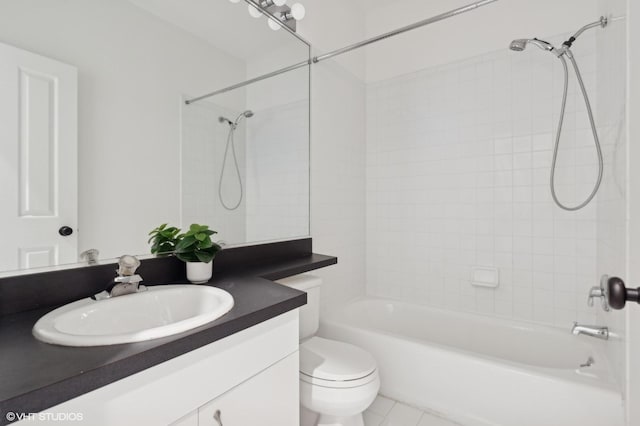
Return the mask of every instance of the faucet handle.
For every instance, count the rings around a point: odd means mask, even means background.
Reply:
[[[93,248],[87,250],[80,253],[80,259],[82,260],[86,260],[89,265],[94,265],[98,263],[99,257],[99,253],[100,253],[98,249]]]
[[[118,263],[119,267],[117,273],[121,276],[131,276],[135,274],[136,269],[140,266],[140,261],[134,256],[128,255],[124,255],[119,258]]]
[[[592,287],[589,292],[587,303],[589,307],[594,307],[594,298],[600,298],[601,306],[604,311],[609,311],[610,309],[608,301],[607,292],[605,285],[609,277],[607,275],[603,275],[600,281],[600,285]]]
[[[593,307],[594,305],[594,298],[600,298],[604,297],[604,292],[602,288],[595,286],[590,289],[588,297],[588,306]]]

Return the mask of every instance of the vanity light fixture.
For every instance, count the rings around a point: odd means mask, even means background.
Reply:
[[[291,6],[289,10],[280,12],[276,16],[284,23],[293,22],[302,20],[306,14],[306,10],[304,6],[300,3],[296,3]],[[268,24],[271,29],[275,31],[280,30],[281,26],[271,18],[268,20]]]
[[[293,19],[297,21],[303,20],[306,14],[306,9],[301,3],[296,3],[291,6],[290,11],[282,14],[283,19],[286,21]]]
[[[268,21],[268,25],[273,31],[277,31],[281,29],[281,27],[276,21],[271,18],[269,18]]]
[[[251,4],[250,3],[247,7],[248,9],[249,15],[254,18],[260,18],[262,15],[262,13],[259,8]]]
[[[296,3],[291,6],[287,6],[287,0],[245,0],[249,14],[255,18],[260,18],[263,14],[267,16],[267,21],[268,25],[272,30],[277,31],[284,25],[290,30],[296,32],[296,23],[305,17],[306,11],[304,6],[300,3]],[[228,0],[235,4],[242,0]]]
[[[265,9],[272,6],[283,6],[286,4],[286,0],[263,0],[260,2],[260,6]]]

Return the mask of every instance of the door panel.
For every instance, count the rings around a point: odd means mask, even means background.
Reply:
[[[0,271],[77,262],[77,232],[65,237],[58,233],[59,228],[64,225],[77,229],[77,70],[72,66],[7,45],[0,44],[0,163],[0,220],[5,229],[5,238],[0,246]]]
[[[299,426],[299,354],[296,352],[243,383],[203,406],[198,410],[199,426],[242,426],[255,425]]]

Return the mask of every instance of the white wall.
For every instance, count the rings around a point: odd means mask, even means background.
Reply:
[[[366,15],[356,2],[335,0],[305,0],[304,5],[307,11],[305,19],[298,23],[298,32],[310,42],[315,50],[313,56],[319,55],[362,40],[366,37]],[[331,61],[339,64],[351,74],[363,80],[365,76],[365,51],[360,49],[335,58]]]
[[[79,201],[79,225],[80,251],[94,246],[101,250],[101,257],[121,255],[124,249],[132,253],[147,253],[146,233],[160,223],[167,222],[177,223],[179,219],[179,192],[180,186],[179,151],[181,95],[202,93],[243,80],[246,68],[243,63],[187,33],[161,21],[124,0],[67,0],[60,3],[30,0],[9,0],[0,5],[0,41],[74,65],[79,68]],[[244,103],[244,94],[237,94],[237,98],[224,100],[231,105]]]
[[[640,122],[637,118],[640,114],[640,50],[638,42],[640,38],[640,4],[632,0],[627,2],[628,30],[627,34],[628,58],[628,108],[627,112],[628,126],[628,180],[629,184],[627,217],[636,219],[629,221],[628,246],[628,275],[627,286],[636,287],[640,284],[640,264],[637,260],[640,256],[640,221],[636,218],[640,217],[640,167],[630,167],[640,161],[640,148],[637,143],[631,142],[640,140]],[[627,422],[629,426],[640,424],[640,367],[637,361],[640,357],[640,310],[638,306],[631,305],[626,308],[625,321],[627,350],[626,355],[627,399]]]
[[[512,39],[538,37],[561,34],[597,19],[596,0],[502,0],[472,11],[376,44],[368,48],[366,54],[366,69],[367,81],[376,81],[442,64],[465,59],[483,53],[506,48]],[[469,4],[469,0],[397,0],[372,10],[367,15],[366,35],[372,36]]]
[[[323,62],[312,67],[311,178],[311,234],[314,239],[314,251],[339,256],[338,265],[315,272],[325,280],[322,290],[322,309],[326,311],[345,301],[365,294],[365,288],[365,87],[362,80],[353,74],[362,72],[364,64],[361,54]],[[304,2],[307,9],[307,17],[300,23],[299,32],[319,49],[315,54],[335,48],[350,40],[360,40],[364,35],[364,22],[362,14],[355,4],[338,0],[309,0]]]
[[[600,0],[599,5],[599,13],[611,19],[605,31],[598,31],[596,41],[596,73],[597,95],[595,100],[598,122],[598,130],[602,143],[608,148],[605,152],[605,171],[597,205],[597,276],[605,275],[627,277],[627,254],[626,243],[628,232],[627,209],[627,192],[628,188],[627,173],[628,152],[626,126],[627,72],[626,41],[627,19],[615,19],[626,16],[626,0]],[[598,316],[597,323],[607,325],[613,335],[606,346],[608,360],[620,386],[621,391],[625,391],[626,379],[625,356],[625,312],[612,310],[608,314],[597,308]]]

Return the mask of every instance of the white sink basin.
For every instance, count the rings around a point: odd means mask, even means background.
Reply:
[[[33,333],[36,338],[47,343],[69,346],[98,346],[145,341],[180,333],[198,327],[223,316],[234,306],[233,296],[220,288],[206,286],[182,284],[147,287],[146,291],[97,301],[87,298],[65,305],[41,317],[33,327]]]

